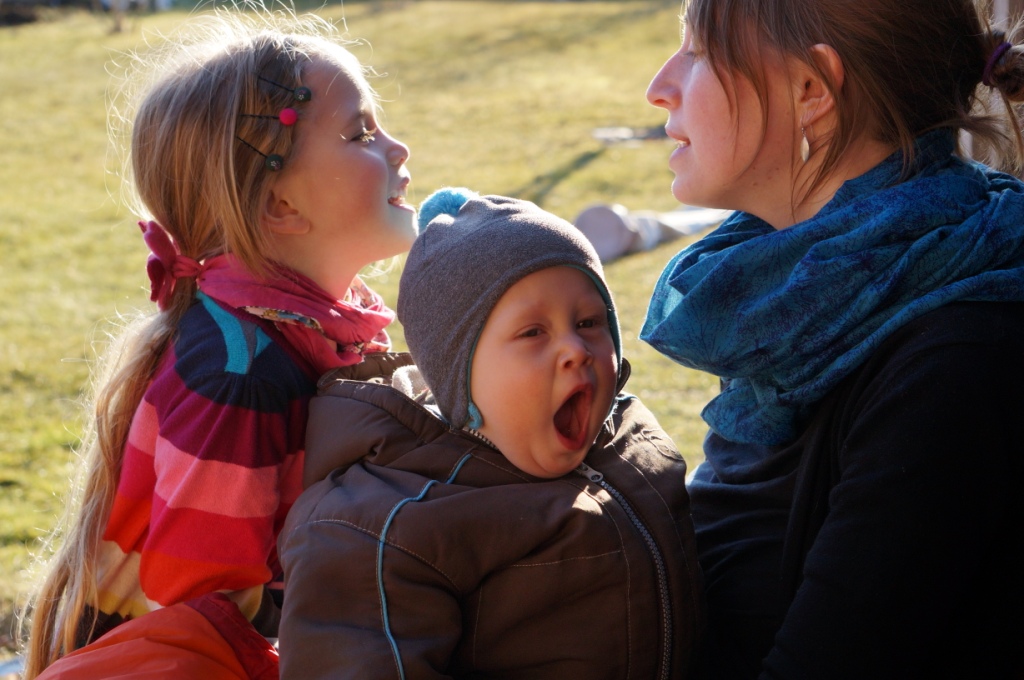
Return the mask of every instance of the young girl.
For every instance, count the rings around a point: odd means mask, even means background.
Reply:
[[[392,312],[356,275],[365,265],[407,250],[415,235],[415,210],[404,203],[409,149],[379,128],[376,99],[357,60],[335,41],[331,25],[314,17],[246,16],[223,13],[192,21],[187,39],[164,51],[154,79],[133,116],[131,166],[140,204],[142,234],[153,253],[147,267],[159,313],[141,324],[118,356],[118,365],[99,389],[81,504],[34,607],[27,675],[30,679],[60,657],[145,614],[215,592],[225,593],[263,635],[275,636],[281,575],[274,542],[289,508],[300,492],[307,405],[319,375],[328,369],[360,363],[364,354],[386,351]]]
[[[1021,135],[1007,101],[1024,101],[1024,49],[989,28],[973,0],[849,0],[690,0],[685,9],[683,44],[651,82],[647,99],[668,112],[667,134],[679,142],[670,159],[674,195],[683,203],[737,210],[720,228],[672,259],[657,285],[641,337],[678,362],[722,376],[723,390],[702,412],[711,429],[690,488],[699,555],[706,579],[711,665],[718,678],[1018,678],[1024,668],[1024,585],[1018,553],[1005,545],[1020,533],[1024,394],[1024,183],[964,158],[957,146],[962,134],[1020,167]]]

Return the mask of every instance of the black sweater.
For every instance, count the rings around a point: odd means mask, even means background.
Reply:
[[[779,447],[738,446],[710,433],[704,445],[710,461],[700,466],[690,487],[700,560],[705,573],[710,621],[710,663],[716,678],[811,679],[871,678],[1024,678],[1024,566],[1020,546],[1024,517],[1022,462],[1024,458],[1024,303],[956,303],[907,324],[818,405],[811,421],[797,442]]]

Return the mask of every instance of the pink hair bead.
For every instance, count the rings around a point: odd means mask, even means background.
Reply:
[[[292,108],[284,108],[280,113],[278,117],[282,125],[289,126],[294,125],[297,121],[298,116],[296,110]]]

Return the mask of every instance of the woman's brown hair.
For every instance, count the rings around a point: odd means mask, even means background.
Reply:
[[[906,169],[913,164],[915,138],[930,130],[968,131],[990,151],[989,161],[998,168],[1019,172],[1024,156],[1018,121],[1011,103],[1024,100],[1024,49],[1014,45],[1000,55],[993,52],[1008,38],[1004,33],[990,30],[982,6],[974,0],[709,0],[686,0],[683,13],[686,27],[719,75],[735,73],[753,83],[767,116],[767,90],[761,56],[765,50],[806,63],[820,75],[835,99],[837,122],[820,165],[804,195],[810,194],[829,177],[852,144],[866,132],[886,145],[903,151]],[[840,89],[812,56],[811,47],[822,43],[834,49],[843,63],[845,78]],[[983,73],[991,56],[996,56],[989,70],[988,85],[982,84]]]

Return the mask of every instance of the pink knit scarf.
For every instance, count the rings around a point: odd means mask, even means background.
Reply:
[[[356,277],[344,300],[336,300],[312,280],[288,268],[276,265],[266,279],[255,278],[234,255],[225,254],[206,259],[201,263],[180,254],[164,228],[155,221],[140,221],[139,226],[151,254],[147,262],[147,271],[151,285],[151,298],[162,311],[168,308],[178,278],[195,277],[200,291],[228,305],[273,322],[293,348],[320,374],[336,367],[360,363],[364,354],[390,350],[390,340],[384,328],[394,320],[395,313],[384,305],[383,300]]]
[[[385,305],[381,297],[356,278],[345,300],[336,300],[312,280],[283,266],[275,266],[267,279],[256,278],[233,255],[225,254],[205,260],[197,277],[198,288],[211,297],[228,305],[273,322],[293,348],[320,373],[336,367],[360,363],[364,354],[390,350],[390,340],[384,328],[394,320],[395,313]]]

